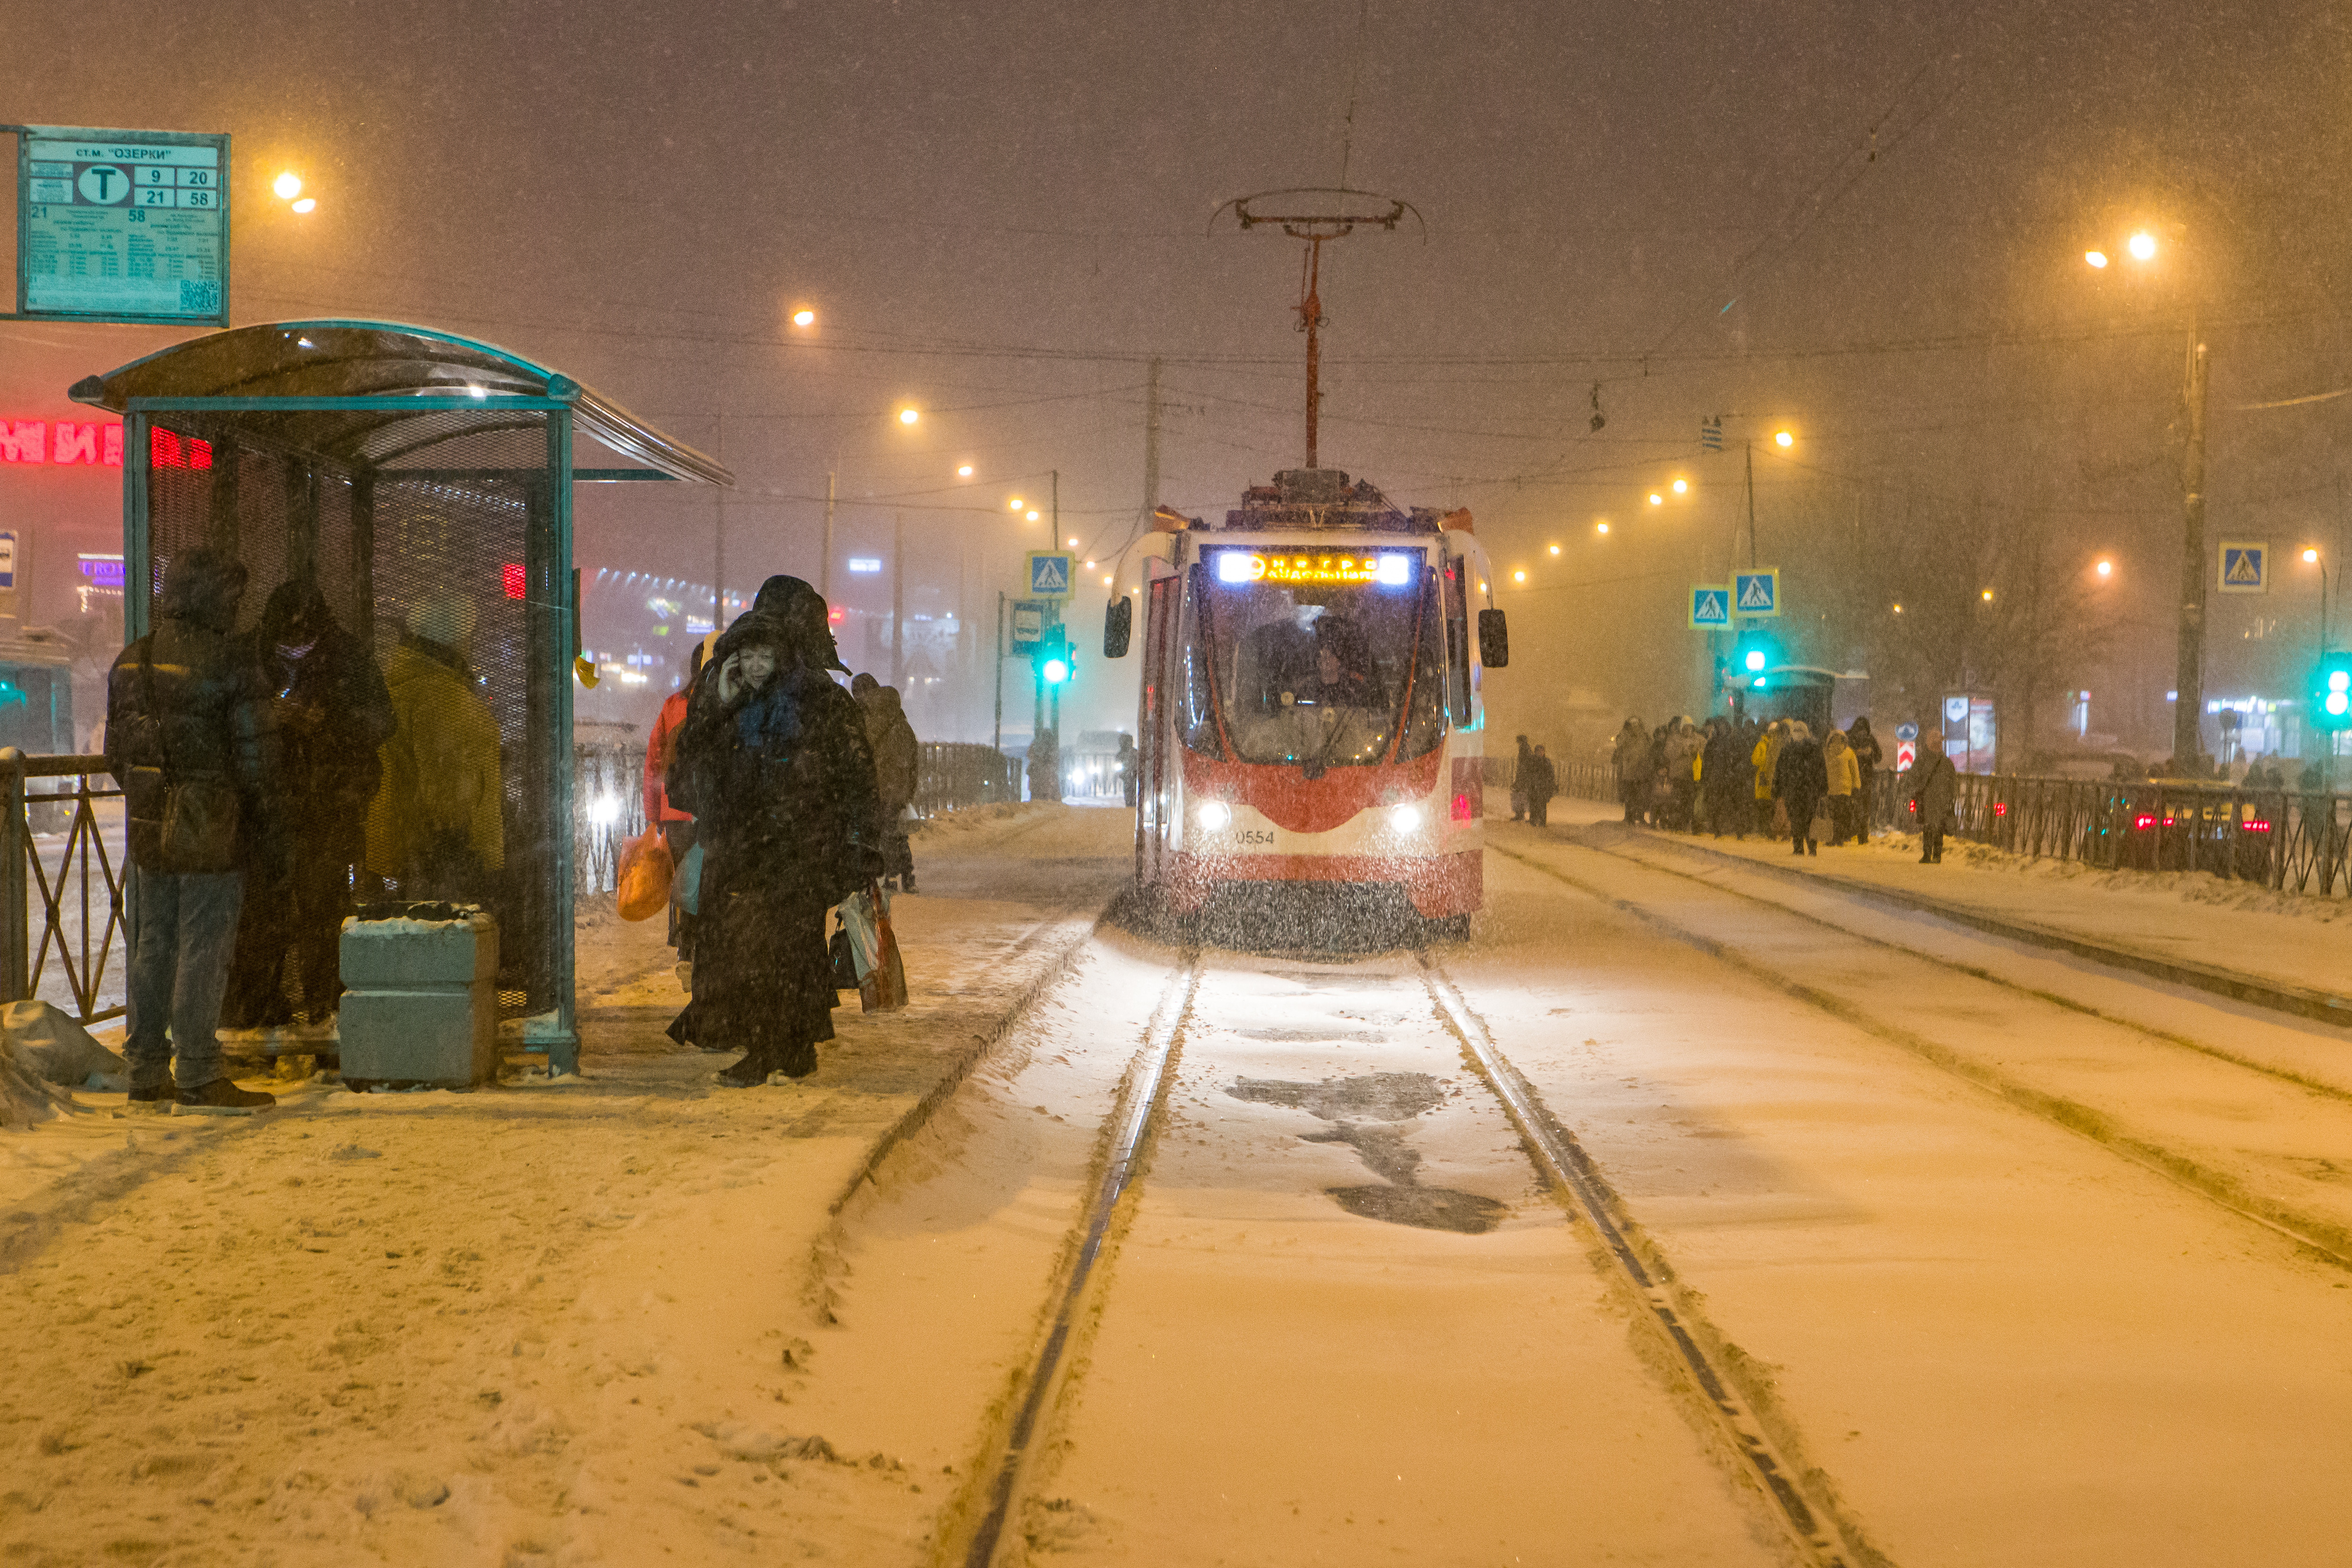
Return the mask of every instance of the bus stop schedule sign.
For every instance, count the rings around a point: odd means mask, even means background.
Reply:
[[[19,156],[17,316],[36,318],[228,325],[228,136],[17,126]]]

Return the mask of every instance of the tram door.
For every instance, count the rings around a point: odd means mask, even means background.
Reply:
[[[1145,662],[1141,686],[1139,727],[1142,748],[1139,765],[1137,864],[1138,883],[1148,887],[1160,882],[1168,844],[1173,758],[1171,682],[1175,671],[1181,576],[1171,575],[1150,581],[1147,604]]]

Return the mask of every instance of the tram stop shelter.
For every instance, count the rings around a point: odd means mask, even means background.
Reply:
[[[464,716],[473,733],[487,737],[483,709],[498,734],[498,816],[477,812],[476,840],[499,839],[478,898],[499,925],[499,1011],[556,1072],[577,1069],[572,898],[575,872],[572,681],[580,640],[572,504],[575,482],[648,479],[731,485],[725,468],[563,374],[493,346],[414,325],[320,319],[251,326],[194,340],[74,385],[73,401],[122,415],[126,635],[149,631],[155,595],[174,556],[205,543],[232,549],[250,572],[238,630],[254,627],[272,591],[287,581],[316,585],[339,624],[370,640],[381,666],[412,636],[457,649],[471,680],[440,682],[444,703],[478,705]],[[360,899],[417,897],[423,883],[384,861],[383,795],[371,806],[369,863],[362,868]]]

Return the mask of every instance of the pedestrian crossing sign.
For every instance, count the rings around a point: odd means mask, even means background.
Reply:
[[[1069,551],[1030,551],[1027,556],[1026,596],[1034,599],[1061,601],[1073,597],[1076,562],[1075,556]]]
[[[1743,617],[1777,618],[1780,614],[1778,569],[1759,569],[1747,571],[1735,572],[1733,586],[1734,593],[1734,613]]]
[[[2267,568],[2268,553],[2266,541],[2222,541],[2220,547],[2221,568],[2219,590],[2226,593],[2265,593],[2267,590]]]
[[[1688,624],[1691,629],[1711,631],[1729,629],[1732,623],[1731,611],[1732,591],[1728,584],[1691,585]]]

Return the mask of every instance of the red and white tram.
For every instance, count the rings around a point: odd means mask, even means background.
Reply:
[[[1219,527],[1161,510],[1149,571],[1139,705],[1138,885],[1150,902],[1179,916],[1220,905],[1240,917],[1292,913],[1321,926],[1333,913],[1350,923],[1385,914],[1461,927],[1482,904],[1482,671],[1507,660],[1505,626],[1487,592],[1487,564],[1466,512],[1395,507],[1372,486],[1333,469],[1297,469],[1248,491]],[[1105,650],[1124,652],[1124,609],[1115,607]]]

